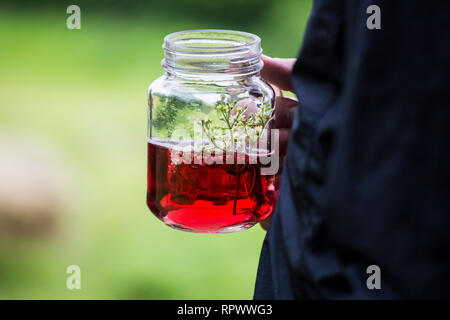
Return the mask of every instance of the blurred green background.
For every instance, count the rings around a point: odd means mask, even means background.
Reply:
[[[3,2],[0,6],[0,167],[0,231],[0,299],[252,299],[259,255],[265,232],[258,226],[244,232],[220,235],[191,234],[170,229],[152,215],[145,205],[146,174],[146,91],[149,84],[161,74],[162,39],[168,33],[188,29],[211,28],[236,29],[260,35],[265,54],[278,57],[292,57],[297,55],[311,7],[311,1],[291,0],[251,0],[231,2],[204,0],[158,1],[79,1],[75,3],[60,1],[25,1]],[[67,30],[66,25],[66,7],[77,3],[81,8],[81,30]],[[81,290],[67,290],[66,285],[66,267],[74,264],[81,267]]]

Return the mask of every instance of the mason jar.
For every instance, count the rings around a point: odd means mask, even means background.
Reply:
[[[249,33],[224,30],[193,30],[173,33],[166,36],[164,40],[163,75],[154,81],[148,89],[148,150],[147,203],[152,213],[170,227],[186,231],[205,233],[219,233],[239,231],[250,227],[271,215],[277,200],[275,178],[278,168],[278,154],[277,133],[272,127],[274,116],[274,90],[259,76],[263,65],[260,56],[262,51],[260,37]]]

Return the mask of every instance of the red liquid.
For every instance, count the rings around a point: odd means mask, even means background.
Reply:
[[[148,206],[155,215],[169,226],[187,231],[198,232],[231,232],[246,229],[267,217],[271,214],[276,203],[275,177],[271,175],[261,175],[261,163],[249,164],[247,156],[245,164],[224,164],[212,164],[208,165],[203,161],[199,164],[194,164],[193,160],[188,164],[171,164],[170,149],[148,142],[148,178],[147,201]]]

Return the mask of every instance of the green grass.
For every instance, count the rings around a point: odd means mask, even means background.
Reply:
[[[198,235],[171,230],[150,213],[145,204],[146,174],[146,90],[148,85],[161,74],[162,40],[166,33],[184,29],[212,27],[241,28],[236,26],[207,25],[184,18],[169,20],[156,14],[145,18],[122,20],[105,16],[84,14],[81,30],[68,31],[65,27],[65,13],[57,13],[52,11],[32,12],[0,11],[0,130],[31,135],[52,145],[61,154],[71,178],[70,206],[63,216],[59,232],[48,239],[28,240],[0,244],[0,298],[41,299],[51,298],[62,299],[114,299],[176,299],[247,299],[252,297],[259,254],[265,232],[258,226],[244,232],[222,235]],[[309,0],[299,5],[284,1],[264,20],[246,30],[261,35],[266,53],[273,56],[295,56],[300,46],[304,26],[310,5]],[[74,263],[81,267],[82,290],[66,290],[66,267]],[[303,12],[301,17],[295,17],[295,10]]]

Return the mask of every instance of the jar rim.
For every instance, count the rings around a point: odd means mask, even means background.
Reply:
[[[191,30],[186,30],[168,34],[164,39],[163,49],[171,52],[180,54],[184,53],[191,54],[207,54],[230,53],[236,53],[251,47],[254,46],[258,47],[260,52],[260,47],[261,39],[256,35],[251,33],[240,31],[220,29],[195,29]],[[206,40],[210,42],[205,42],[205,44],[210,44],[200,46],[199,44]],[[226,45],[211,45],[214,43],[223,44],[228,44]],[[189,44],[194,42],[196,45]]]
[[[262,52],[261,45],[261,39],[256,35],[241,31],[217,29],[199,29],[195,30],[189,30],[172,33],[165,37],[163,47],[165,53],[162,65],[166,71],[179,74],[202,74],[204,78],[207,73],[212,76],[220,74],[222,77],[245,76],[258,73],[262,68],[263,64],[260,58]]]

